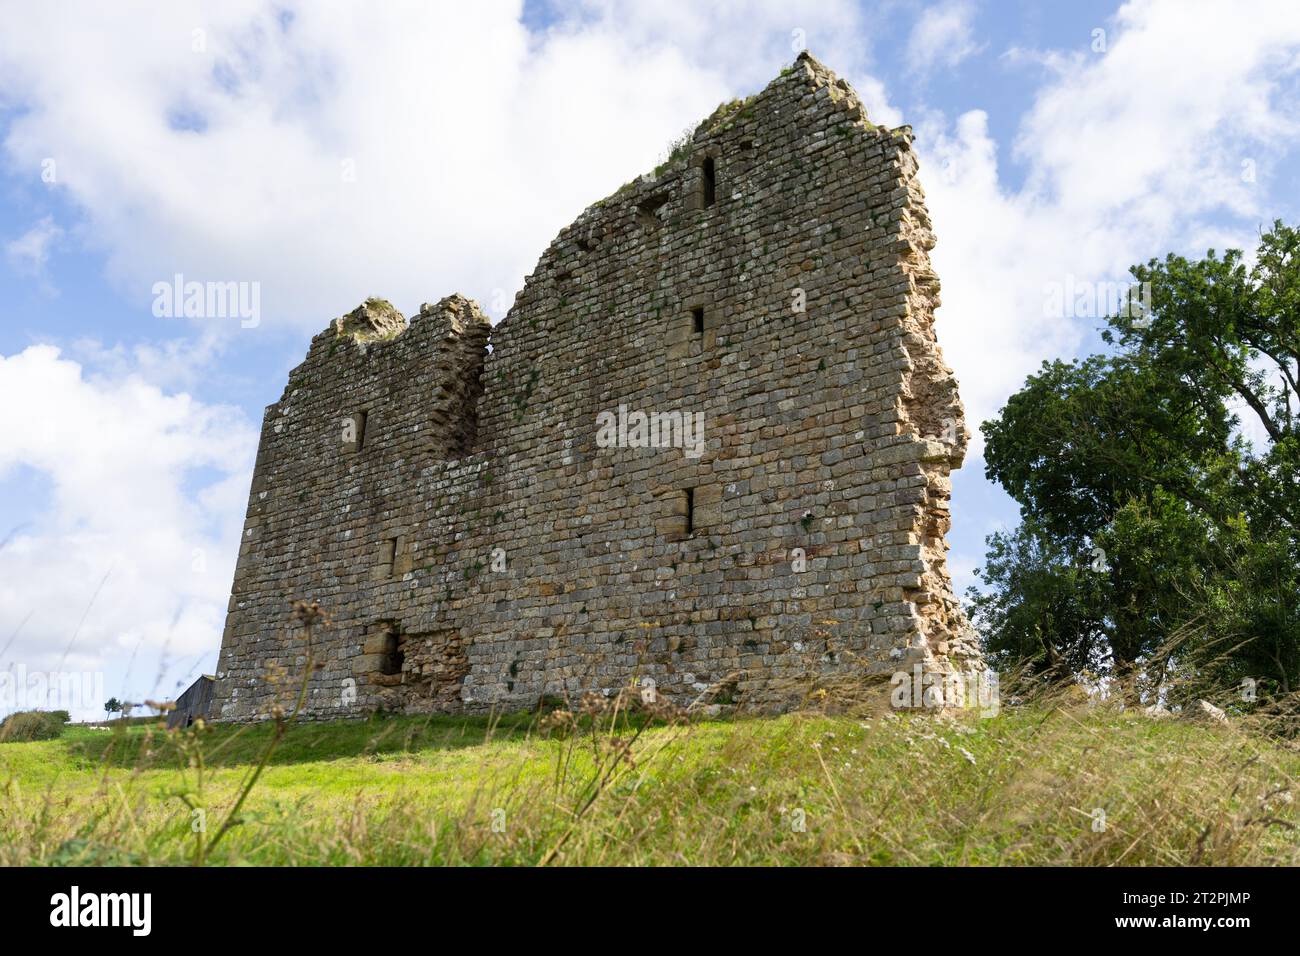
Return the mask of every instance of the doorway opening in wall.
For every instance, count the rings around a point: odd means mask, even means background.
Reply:
[[[380,672],[385,675],[397,675],[401,674],[404,661],[404,654],[402,649],[399,630],[397,625],[393,624],[387,627],[385,632],[384,649],[382,654]]]
[[[716,200],[716,173],[715,162],[712,157],[706,157],[702,163],[703,183],[703,208],[712,207]]]

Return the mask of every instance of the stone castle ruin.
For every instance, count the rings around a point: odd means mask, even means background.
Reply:
[[[967,672],[980,661],[945,568],[951,473],[961,463],[968,437],[955,381],[936,344],[932,318],[940,290],[927,256],[934,243],[908,127],[875,127],[849,85],[804,53],[760,94],[721,106],[661,168],[590,207],[550,245],[499,325],[460,294],[423,307],[409,322],[386,302],[373,298],[317,335],[279,400],[266,411],[217,673],[213,710],[221,719],[256,720],[285,698],[279,675],[301,673],[305,646],[289,620],[291,600],[317,600],[334,621],[315,633],[305,713],[317,717],[355,716],[368,710],[463,712],[534,707],[546,694],[564,698],[640,684],[680,704],[702,699],[762,711],[791,705],[789,682],[811,673],[861,668],[863,673]]]

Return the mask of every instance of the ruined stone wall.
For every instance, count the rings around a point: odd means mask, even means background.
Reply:
[[[967,436],[955,383],[935,344],[932,317],[939,290],[927,256],[933,242],[907,128],[891,131],[871,124],[852,90],[806,54],[754,98],[721,106],[668,164],[585,211],[546,251],[485,350],[488,323],[469,300],[452,296],[405,324],[386,304],[371,304],[316,338],[280,402],[268,408],[219,669],[216,701],[225,719],[263,715],[302,659],[302,642],[287,625],[290,599],[317,599],[335,619],[317,638],[308,709],[320,717],[376,708],[447,711],[534,706],[540,696],[615,689],[642,678],[681,704],[699,698],[761,708],[785,707],[809,672],[841,668],[964,668],[976,661],[945,565],[950,470],[960,464]],[[637,413],[703,415],[702,441],[677,447],[606,447],[620,410],[635,445]],[[365,410],[365,437],[358,450],[339,429]]]

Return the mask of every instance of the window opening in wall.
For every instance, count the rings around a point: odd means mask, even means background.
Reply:
[[[706,157],[703,162],[703,205],[706,209],[716,202],[716,175],[715,162],[712,157]]]
[[[363,410],[356,413],[355,418],[356,439],[355,444],[356,451],[360,452],[364,444],[365,434],[368,416],[368,412]]]
[[[413,570],[413,552],[410,540],[404,534],[393,537],[382,538],[374,545],[376,552],[368,572],[370,583],[381,584],[388,580],[399,579]]]

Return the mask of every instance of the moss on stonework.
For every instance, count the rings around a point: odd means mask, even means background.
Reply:
[[[710,134],[718,131],[731,129],[737,121],[752,120],[753,114],[750,108],[757,98],[758,94],[753,94],[743,99],[738,98],[721,103],[708,118],[697,127],[695,136],[698,136],[701,129],[705,129]]]
[[[623,184],[609,199],[616,199],[624,197],[636,189],[638,183],[638,179],[633,179]],[[607,200],[602,200],[595,205],[603,205]],[[656,167],[656,176],[658,171],[659,167]]]
[[[693,139],[699,127],[685,129],[677,138],[669,142],[665,159],[653,169],[653,176],[656,178],[676,163],[684,159],[690,148]]]
[[[666,170],[685,158],[691,149],[693,142],[702,132],[711,133],[730,127],[736,118],[745,119],[753,118],[748,108],[756,100],[758,93],[745,98],[736,98],[719,104],[710,116],[694,127],[686,129],[676,138],[669,143],[666,158],[654,168],[652,175],[656,178]]]
[[[339,338],[349,337],[356,342],[371,342],[392,340],[406,330],[407,323],[404,317],[388,300],[377,297],[370,297],[360,306],[337,321],[336,326],[336,333]]]

